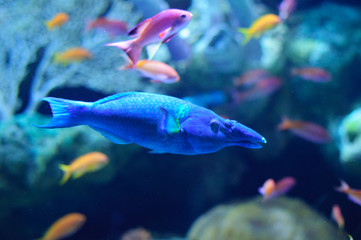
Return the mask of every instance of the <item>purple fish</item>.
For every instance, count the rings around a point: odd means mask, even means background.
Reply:
[[[295,9],[297,5],[296,0],[284,0],[280,3],[279,8],[279,16],[282,20],[286,20],[291,14]]]
[[[114,46],[119,48],[126,52],[126,53],[132,62],[134,69],[138,61],[143,47],[144,46],[154,43],[164,43],[168,42],[172,38],[181,30],[188,25],[189,22],[192,18],[192,14],[188,11],[176,9],[169,9],[159,13],[151,18],[145,20],[140,23],[128,32],[128,36],[136,37],[136,39],[126,41],[118,42],[107,44],[107,46]]]

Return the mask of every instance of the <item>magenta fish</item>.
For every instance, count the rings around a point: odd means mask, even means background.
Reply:
[[[125,34],[127,31],[127,25],[125,22],[117,20],[112,20],[104,17],[100,17],[88,23],[86,27],[86,31],[89,31],[93,29],[101,29],[108,33],[111,37],[115,37],[116,36]]]
[[[286,20],[291,14],[295,9],[297,5],[297,4],[296,0],[284,0],[280,3],[279,8],[279,16],[282,20]]]
[[[314,123],[302,121],[299,120],[295,121],[291,120],[286,117],[283,117],[282,121],[278,126],[278,130],[289,130],[296,135],[309,141],[316,143],[326,143],[330,141],[331,139],[329,134],[327,130],[321,126]]]
[[[240,91],[237,90],[233,92],[233,99],[235,104],[242,102],[265,98],[269,96],[279,89],[282,83],[280,79],[276,77],[269,77],[258,80],[253,86],[252,86],[244,90],[240,90]]]
[[[327,71],[321,68],[311,67],[306,67],[302,68],[295,68],[291,70],[292,75],[299,77],[304,80],[306,80],[316,82],[329,82],[331,79],[331,74]]]
[[[265,70],[261,69],[254,69],[248,71],[239,77],[235,78],[234,81],[234,86],[238,87],[239,86],[249,86],[257,83],[259,81],[271,75]]]
[[[354,189],[349,186],[345,181],[341,180],[341,186],[336,188],[337,191],[347,194],[349,199],[353,202],[361,206],[361,190],[359,189]]]
[[[132,62],[133,69],[136,66],[140,56],[142,48],[148,44],[157,43],[165,43],[169,41],[181,30],[188,25],[189,22],[192,18],[192,13],[184,10],[174,9],[169,9],[159,13],[151,18],[145,20],[140,23],[128,32],[128,36],[135,37],[135,39],[126,41],[111,43],[107,44],[107,46],[114,46],[119,48],[126,52],[126,53]]]
[[[271,178],[265,181],[265,182],[262,187],[261,186],[258,190],[261,195],[263,195],[264,199],[265,200],[285,194],[296,184],[296,182],[295,178],[291,177],[285,177],[276,182]]]

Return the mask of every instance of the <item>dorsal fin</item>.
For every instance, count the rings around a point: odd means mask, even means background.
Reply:
[[[101,99],[93,103],[93,106],[96,105],[105,103],[111,101],[119,99],[136,93],[137,92],[127,92],[123,93],[120,93],[109,96]]]
[[[148,25],[153,19],[154,18],[149,18],[143,21],[138,24],[128,32],[128,36],[135,37],[139,37],[144,29],[145,29]]]

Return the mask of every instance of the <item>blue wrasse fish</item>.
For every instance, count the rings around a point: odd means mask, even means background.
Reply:
[[[168,153],[190,155],[210,153],[227,146],[241,146],[249,148],[261,148],[261,143],[266,143],[266,139],[253,130],[241,124],[234,120],[224,119],[212,111],[180,99],[164,95],[136,92],[126,92],[107,97],[94,102],[84,102],[48,97],[42,99],[50,104],[54,118],[46,125],[36,126],[43,128],[62,128],[80,125],[87,125],[98,131],[105,137],[115,143],[122,144],[134,143],[153,150],[153,153]]]

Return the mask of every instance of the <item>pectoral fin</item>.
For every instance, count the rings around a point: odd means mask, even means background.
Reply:
[[[166,135],[170,135],[172,134],[181,132],[181,129],[178,121],[164,108],[160,107],[160,109],[162,113],[162,117],[161,117],[159,126],[160,132]]]
[[[173,30],[173,27],[169,27],[171,28],[168,28],[162,32],[158,35],[159,37],[162,41],[166,38],[169,38],[167,36],[169,33],[170,32]]]

